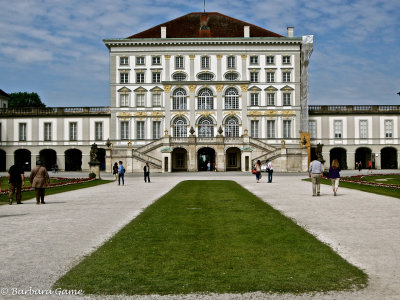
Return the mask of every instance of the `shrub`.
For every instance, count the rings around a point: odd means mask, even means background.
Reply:
[[[96,178],[96,174],[92,172],[90,173],[89,174],[89,178],[92,179]]]

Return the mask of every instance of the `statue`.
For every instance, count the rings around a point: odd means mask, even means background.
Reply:
[[[98,158],[98,148],[96,143],[95,143],[93,144],[92,144],[90,152],[90,162],[93,163],[99,163]]]
[[[322,150],[323,144],[318,143],[317,148],[316,146],[316,151],[315,153],[317,157],[317,161],[318,160],[322,163],[326,162],[325,161],[322,154]]]

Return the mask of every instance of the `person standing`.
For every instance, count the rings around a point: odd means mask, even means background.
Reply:
[[[256,178],[258,184],[259,182],[259,181],[261,178],[261,161],[259,160],[257,160],[255,167],[256,173]]]
[[[309,170],[309,176],[312,180],[313,197],[314,196],[320,196],[320,184],[321,178],[323,174],[323,167],[322,163],[318,160],[314,160],[310,163]]]
[[[372,173],[372,162],[370,159],[368,162],[368,173]]]
[[[358,168],[359,172],[361,171],[362,167],[362,163],[361,160],[358,164]]]
[[[123,165],[122,161],[119,161],[118,174],[118,185],[120,185],[121,181],[122,178],[122,185],[124,185],[124,177],[125,169]]]
[[[329,169],[328,178],[331,179],[333,192],[335,197],[337,194],[338,187],[340,178],[340,167],[339,163],[337,159],[334,159],[332,162],[331,166]]]
[[[269,160],[267,160],[267,165],[268,179],[268,183],[272,183],[273,171],[273,166],[271,161]]]
[[[41,204],[45,204],[44,198],[45,196],[45,189],[50,183],[50,179],[47,171],[40,160],[39,159],[36,163],[36,168],[31,171],[30,176],[30,181],[33,188],[35,188],[36,198],[36,203],[38,206],[41,202]]]
[[[113,171],[114,179],[117,180],[118,172],[118,164],[116,161],[113,166]]]
[[[16,200],[17,204],[22,204],[21,200],[22,198],[22,187],[24,186],[24,182],[25,178],[24,175],[24,171],[19,164],[13,164],[15,165],[11,166],[8,172],[9,194],[9,204],[12,205],[13,199],[14,194],[16,194]]]
[[[150,184],[150,168],[148,163],[146,161],[146,166],[145,164],[143,171],[144,169],[144,181],[147,182],[147,179]]]
[[[208,161],[207,166],[207,170],[210,171],[211,169],[211,165],[210,161]]]

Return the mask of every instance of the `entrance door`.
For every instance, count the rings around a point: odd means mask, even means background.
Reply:
[[[198,150],[198,171],[210,171],[215,170],[213,166],[215,161],[215,150],[211,148],[205,147],[207,148],[202,148]]]

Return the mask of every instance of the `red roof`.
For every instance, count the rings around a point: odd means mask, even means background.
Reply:
[[[166,38],[195,38],[204,37],[219,38],[244,37],[244,26],[250,26],[250,37],[283,37],[283,36],[249,23],[244,22],[216,12],[198,12],[188,14],[133,35],[127,38],[129,39],[138,38],[161,38],[161,27],[166,27]]]

